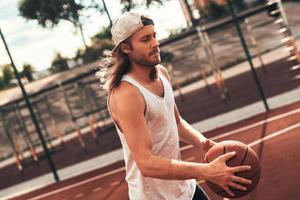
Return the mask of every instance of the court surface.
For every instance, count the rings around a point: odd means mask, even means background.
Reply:
[[[300,101],[292,104],[263,113],[247,119],[204,133],[208,137],[217,141],[232,139],[241,141],[250,145],[256,151],[260,158],[262,172],[259,184],[255,190],[250,194],[242,199],[261,200],[267,199],[271,200],[296,200],[300,194],[298,189],[300,174],[300,159],[299,155],[300,151],[299,145],[300,139]],[[49,186],[19,197],[14,200],[23,199],[37,200],[39,199],[56,200],[81,199],[97,200],[102,199],[113,200],[128,199],[127,190],[127,185],[124,179],[125,174],[123,162],[117,162],[107,167],[87,173],[78,177],[55,184]],[[196,149],[189,145],[181,144],[182,158],[187,161],[201,162],[203,157],[202,150]],[[222,199],[210,192],[210,191],[202,181],[201,185],[212,199]]]

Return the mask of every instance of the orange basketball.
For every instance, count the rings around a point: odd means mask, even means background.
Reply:
[[[230,188],[235,195],[235,198],[243,197],[253,191],[259,181],[260,177],[260,172],[261,172],[260,168],[259,159],[257,155],[253,149],[249,147],[245,144],[241,142],[230,140],[218,143],[214,146],[206,153],[205,157],[205,161],[208,163],[212,161],[218,157],[226,153],[234,151],[237,152],[235,156],[226,162],[227,166],[232,167],[243,165],[247,165],[251,166],[251,170],[243,171],[244,172],[239,172],[235,175],[245,178],[249,179],[253,182],[249,185],[245,185],[241,184],[247,188],[246,192],[235,188]],[[223,197],[232,198],[227,192],[217,185],[207,181],[206,183],[211,190],[218,195]]]

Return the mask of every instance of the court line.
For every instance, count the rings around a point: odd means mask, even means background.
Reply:
[[[114,186],[117,185],[122,181],[117,181],[110,183],[110,186]]]
[[[274,121],[297,113],[300,112],[300,109],[295,109],[297,110],[288,111],[290,112],[285,113],[265,119],[250,125],[237,129],[234,130],[220,135],[216,136],[210,139],[214,140],[229,136],[236,133],[249,129],[256,127],[260,125],[266,124],[266,123]]]
[[[289,116],[300,112],[300,109],[296,109],[276,116],[271,117],[267,119],[262,120],[258,122],[245,126],[238,129],[236,129],[232,131],[226,132],[219,135],[215,136],[209,139],[214,140],[215,140],[223,138],[249,129],[254,128],[261,125],[280,119],[284,118]],[[183,147],[182,146],[181,151],[184,151],[189,149],[194,147],[191,145],[187,145]]]
[[[125,171],[125,167],[122,167],[115,170],[99,175],[92,178],[87,179],[83,181],[78,182],[64,187],[60,188],[56,190],[51,191],[47,193],[42,194],[32,198],[28,199],[29,200],[37,200],[54,194],[65,191],[69,189],[71,189],[84,184],[101,178],[117,173],[123,171]]]
[[[249,144],[247,145],[251,147],[255,145],[265,141],[273,138],[289,131],[300,127],[300,123],[295,124],[293,125],[278,131],[273,133],[272,134],[256,140],[252,142]]]
[[[103,189],[101,188],[103,187],[97,187],[92,190],[93,192],[97,192]]]
[[[125,171],[125,167],[121,167],[117,169],[85,180],[60,188],[59,189],[48,192],[29,199],[27,200],[36,200],[61,192],[65,191],[95,180],[114,174],[123,171]],[[274,120],[283,118],[290,115],[294,114],[300,111],[300,109],[297,109],[292,111],[276,116],[261,121],[236,130],[221,134],[210,139],[216,140],[214,138],[218,139],[224,137],[252,128]],[[252,143],[248,144],[252,146],[259,143],[275,137],[293,129],[300,127],[300,123],[298,123],[293,125],[276,132],[272,133],[269,135],[254,141]],[[187,150],[194,146],[191,145],[187,145],[187,146],[181,148],[181,151]]]
[[[74,196],[76,199],[80,198],[84,196],[84,193],[79,193]]]

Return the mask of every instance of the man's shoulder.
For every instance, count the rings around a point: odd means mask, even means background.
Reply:
[[[145,103],[143,97],[136,87],[126,82],[121,82],[121,84],[110,92],[109,104],[111,109],[120,113],[133,112],[139,112],[139,109],[142,113],[145,107]]]
[[[158,63],[157,68],[170,82],[170,76],[167,69],[163,66],[164,65],[159,64]]]
[[[115,88],[112,90],[110,95],[112,98],[124,101],[134,101],[140,99],[141,94],[140,93],[136,87],[129,83],[125,81],[122,81],[119,86]]]
[[[158,70],[164,73],[168,73],[166,68],[161,64],[158,64],[157,67]]]

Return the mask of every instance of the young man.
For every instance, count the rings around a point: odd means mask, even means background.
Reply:
[[[206,151],[215,144],[193,128],[181,117],[175,104],[172,89],[167,71],[160,65],[160,52],[153,21],[149,18],[137,13],[130,12],[122,15],[114,22],[111,32],[116,45],[113,54],[115,61],[114,70],[105,85],[109,92],[108,107],[112,118],[115,123],[123,148],[126,170],[126,179],[129,189],[129,196],[131,200],[168,200],[209,199],[196,182],[196,180],[207,180],[219,185],[230,194],[234,195],[229,187],[245,190],[246,188],[240,184],[249,184],[250,180],[235,176],[234,173],[249,169],[249,166],[227,167],[225,161],[234,156],[234,152],[228,153],[216,159],[210,163],[198,163],[181,161],[180,157],[179,138],[193,145]]]

